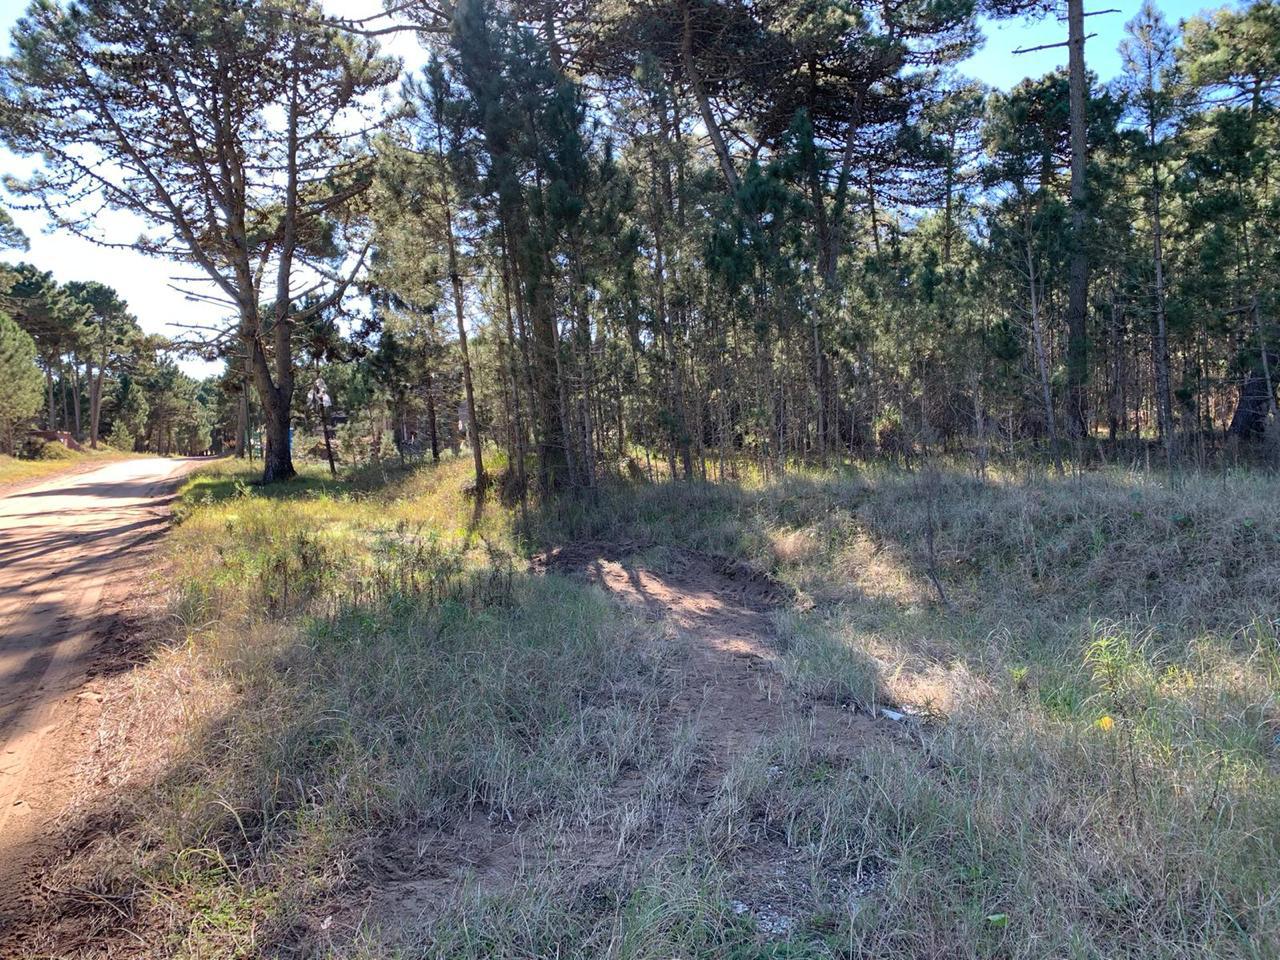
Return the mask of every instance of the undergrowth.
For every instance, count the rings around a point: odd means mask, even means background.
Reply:
[[[0,487],[55,477],[59,474],[84,466],[104,464],[130,456],[104,447],[98,451],[87,450],[82,452],[72,451],[57,441],[42,444],[37,455],[33,457],[16,457],[0,453]]]
[[[464,463],[332,480],[315,471],[283,487],[255,488],[235,465],[223,464],[188,484],[167,557],[175,640],[134,677],[133,720],[165,744],[165,763],[127,795],[133,817],[87,854],[99,896],[116,898],[164,956],[237,956],[297,950],[352,957],[1268,957],[1280,954],[1280,489],[1270,477],[1242,473],[1183,477],[1175,486],[1145,475],[1103,471],[1066,478],[940,470],[933,480],[881,465],[727,485],[616,485],[544,505],[529,516],[467,499]],[[584,584],[530,571],[526,554],[542,545],[591,540],[624,544],[653,569],[688,550],[736,560],[792,587],[795,599],[772,616],[781,677],[802,697],[873,715],[888,707],[910,733],[839,758],[816,748],[802,721],[768,732],[700,795],[696,731],[672,730],[663,715],[680,682],[680,644]],[[544,857],[512,864],[499,883],[444,877],[447,898],[389,926],[377,912],[378,890],[402,882],[402,858],[417,862],[474,822],[543,844]],[[765,852],[789,898],[786,918],[738,909],[735,869]],[[597,840],[591,860],[573,859],[582,837]]]
[[[805,780],[826,761],[793,757],[773,779],[757,778],[754,808],[766,826],[780,812],[819,817],[826,834],[803,833],[803,848],[859,850],[859,861],[889,864],[880,889],[848,925],[844,956],[1264,957],[1280,953],[1280,700],[1280,489],[1267,474],[1197,475],[1173,485],[1139,474],[1103,472],[1070,478],[994,476],[982,482],[958,470],[945,471],[932,489],[917,476],[882,466],[742,487],[650,487],[609,492],[594,508],[563,512],[552,522],[558,536],[655,542],[735,555],[798,588],[799,608],[777,618],[784,673],[807,692],[874,711],[881,703],[904,711],[919,734],[917,751],[868,751],[797,806],[791,775]],[[932,586],[930,565],[946,588],[945,603]],[[928,524],[936,516],[931,558]]]

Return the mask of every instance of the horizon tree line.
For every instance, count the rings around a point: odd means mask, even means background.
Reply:
[[[1147,1],[1125,28],[1122,77],[1104,86],[1079,63],[999,92],[956,72],[978,39],[977,15],[1053,15],[1056,4],[710,0],[564,4],[533,0],[400,3],[380,22],[336,21],[310,0],[99,0],[90,4],[36,3],[14,29],[14,52],[0,64],[0,130],[11,149],[45,156],[43,173],[11,189],[62,228],[93,236],[92,203],[130,210],[150,226],[136,248],[193,267],[230,320],[198,338],[198,348],[225,358],[241,431],[252,400],[267,429],[264,481],[291,476],[290,425],[313,419],[305,398],[316,377],[343,386],[344,404],[379,403],[400,444],[423,432],[438,456],[442,434],[469,441],[478,492],[490,481],[483,444],[499,448],[517,489],[589,487],[611,472],[641,469],[686,479],[731,476],[745,458],[769,472],[878,451],[904,456],[926,447],[1089,459],[1157,450],[1170,465],[1236,454],[1278,458],[1280,204],[1273,161],[1280,143],[1280,10],[1274,0],[1224,7],[1173,26]],[[426,48],[427,66],[406,76],[377,50],[378,35],[411,29]],[[91,392],[104,367],[101,341],[83,371]]]

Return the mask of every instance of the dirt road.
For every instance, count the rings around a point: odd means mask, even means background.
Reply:
[[[0,497],[0,886],[17,879],[33,853],[32,844],[57,813],[61,792],[57,782],[70,766],[66,738],[58,735],[68,721],[68,705],[92,661],[98,608],[105,589],[140,575],[139,560],[146,544],[162,535],[177,480],[200,461],[151,458],[116,462],[93,471],[60,477]]]

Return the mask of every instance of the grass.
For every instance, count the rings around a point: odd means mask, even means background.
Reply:
[[[41,480],[84,467],[89,464],[110,462],[128,456],[111,450],[76,452],[56,444],[51,444],[58,452],[48,459],[21,459],[0,453],[0,489],[13,485]]]
[[[874,467],[854,474],[796,477],[760,488],[709,488],[687,509],[663,487],[628,493],[590,513],[562,517],[563,535],[676,542],[742,556],[795,586],[813,609],[782,615],[779,636],[790,644],[784,671],[807,690],[873,706],[881,697],[933,717],[915,751],[870,751],[801,807],[805,816],[837,803],[842,813],[819,818],[844,828],[818,838],[825,848],[869,850],[874,861],[894,865],[884,888],[848,932],[853,956],[1268,956],[1280,949],[1280,923],[1274,895],[1280,840],[1280,748],[1280,491],[1271,477],[1246,474],[1191,478],[1173,488],[1140,474],[1100,473],[1067,480],[996,477],[985,484],[949,470],[932,491],[919,477]],[[937,603],[927,574],[926,527],[931,509],[939,518],[935,561],[955,608]],[[793,790],[783,778],[765,783],[751,808],[790,810]],[[801,755],[783,770],[803,779],[813,764]]]
[[[254,488],[237,464],[224,462],[189,482],[167,556],[172,640],[127,681],[115,722],[163,749],[119,773],[125,811],[113,832],[64,868],[65,878],[129,908],[130,921],[166,956],[252,956],[299,950],[337,957],[738,957],[1263,958],[1280,954],[1280,489],[1271,476],[1240,472],[1162,479],[1110,469],[1061,479],[1022,470],[975,479],[959,465],[915,474],[877,465],[722,485],[617,485],[534,512],[531,530],[493,503],[478,513],[463,493],[466,463],[329,480],[319,469],[281,487]],[[526,568],[531,545],[588,540],[631,544],[651,570],[692,549],[729,558],[789,586],[794,599],[772,614],[781,676],[797,697],[873,714],[883,706],[908,713],[904,734],[838,757],[814,743],[801,709],[707,783],[695,730],[669,723],[687,654],[678,638],[621,610],[594,587]]]

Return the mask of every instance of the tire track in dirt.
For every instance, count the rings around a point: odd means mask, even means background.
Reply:
[[[137,580],[144,572],[137,564],[139,548],[159,537],[167,527],[170,501],[178,480],[200,461],[150,458],[115,462],[94,471],[62,476],[0,497],[0,909],[19,886],[67,792],[66,774],[74,765],[75,692],[92,663],[99,631],[99,609],[104,593]]]

